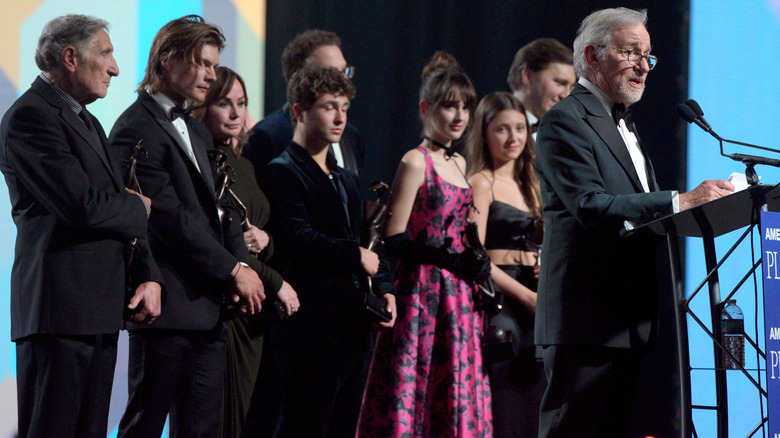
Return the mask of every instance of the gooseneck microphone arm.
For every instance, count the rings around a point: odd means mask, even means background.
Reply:
[[[780,167],[780,160],[757,156],[742,154],[725,154],[723,151],[723,142],[767,151],[771,152],[780,153],[780,150],[752,144],[725,139],[719,136],[705,120],[701,108],[695,100],[691,99],[683,103],[679,104],[677,108],[678,115],[688,123],[694,123],[719,141],[720,153],[723,156],[742,163],[746,165],[746,179],[750,185],[757,185],[759,180],[754,168],[755,164],[768,165],[776,167]]]

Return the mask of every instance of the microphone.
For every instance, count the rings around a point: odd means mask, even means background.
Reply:
[[[690,99],[685,102],[685,105],[689,107],[695,114],[700,122],[705,125],[709,129],[704,129],[709,131],[713,130],[712,129],[703,116],[703,111],[697,102],[692,99]]]
[[[712,129],[707,123],[698,117],[695,111],[689,106],[683,103],[682,103],[677,106],[677,110],[678,114],[682,119],[688,123],[694,123],[696,124],[705,131],[713,135],[718,138]]]
[[[688,99],[684,104],[694,111],[694,113],[698,116],[703,116],[703,111],[698,103],[693,99]]]

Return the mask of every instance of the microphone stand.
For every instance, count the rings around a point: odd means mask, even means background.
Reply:
[[[723,151],[723,142],[774,152],[780,153],[780,150],[721,138],[714,131],[710,131],[713,136],[719,140],[720,150],[721,155],[736,161],[742,162],[746,167],[746,178],[749,185],[752,186],[758,185],[759,179],[754,167],[758,164],[776,167],[780,167],[780,160],[764,157],[736,153],[732,154],[725,154]]]
[[[689,123],[693,122],[706,132],[711,135],[719,141],[720,155],[741,162],[746,166],[746,178],[749,185],[754,186],[759,183],[759,178],[755,170],[755,164],[769,165],[776,167],[780,167],[780,160],[764,157],[742,154],[726,154],[723,150],[723,142],[776,153],[780,154],[780,150],[762,146],[726,139],[719,136],[705,120],[698,104],[694,100],[690,100],[685,103],[678,106],[678,111],[681,117]]]
[[[704,129],[719,141],[720,150],[720,154],[735,161],[742,162],[746,167],[745,175],[749,186],[754,187],[759,184],[759,177],[755,169],[755,165],[759,164],[764,165],[768,165],[780,168],[780,160],[764,157],[742,154],[725,154],[723,151],[723,142],[727,143],[779,153],[779,150],[757,145],[725,139],[721,137],[711,129]],[[759,193],[754,200],[754,208],[758,211],[767,211],[767,204],[764,193]]]
[[[723,142],[780,154],[780,150],[722,138],[714,132],[703,116],[703,112],[695,100],[690,99],[683,104],[678,105],[678,113],[687,123],[695,123],[718,140],[721,156],[743,163],[746,167],[746,179],[749,185],[757,190],[749,189],[753,203],[749,227],[740,239],[732,247],[719,263],[716,259],[712,225],[701,210],[694,210],[693,215],[704,236],[704,252],[708,275],[689,299],[685,297],[680,285],[682,280],[675,280],[675,294],[682,298],[680,309],[676,309],[678,321],[678,340],[684,337],[680,330],[686,330],[685,316],[688,312],[694,317],[702,328],[707,331],[706,327],[695,316],[688,305],[693,296],[707,283],[709,283],[712,332],[708,333],[714,342],[716,367],[715,372],[716,402],[718,436],[728,436],[728,405],[726,372],[718,362],[722,357],[728,356],[734,359],[731,353],[724,347],[720,325],[721,313],[723,308],[718,277],[718,268],[754,227],[761,231],[761,211],[768,211],[766,190],[759,186],[759,179],[754,166],[760,164],[780,167],[780,160],[745,154],[726,154],[723,150]],[[687,404],[686,409],[690,409],[690,377],[681,377],[681,381],[687,385],[687,395],[684,390],[681,396],[682,403]],[[676,226],[670,221],[671,227],[667,228],[667,242],[676,246],[677,235]],[[679,254],[675,255],[670,251],[672,262],[672,272],[677,271],[679,276]],[[766,393],[740,364],[744,374],[759,390],[766,397]],[[755,269],[763,261],[759,261],[743,279],[743,283],[751,274],[755,276]],[[686,424],[692,421],[690,411],[684,414]],[[764,354],[755,343],[751,342],[757,351],[757,357]],[[727,298],[731,297],[739,289],[738,285]],[[680,365],[682,371],[684,364],[681,360]],[[756,289],[756,302],[758,302],[758,293]],[[686,351],[680,355],[688,356]],[[684,425],[687,434],[688,425]],[[751,339],[745,334],[746,339]]]

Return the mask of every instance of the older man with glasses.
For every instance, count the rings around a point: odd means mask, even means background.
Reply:
[[[651,164],[627,109],[642,98],[648,74],[658,62],[651,54],[650,37],[646,28],[647,12],[618,8],[596,11],[583,20],[574,43],[574,68],[580,79],[568,97],[544,114],[538,131],[536,160],[544,208],[545,230],[538,295],[535,334],[537,343],[544,347],[543,358],[548,385],[540,409],[540,437],[622,437],[628,435],[631,408],[642,354],[652,344],[657,318],[655,271],[656,237],[639,233],[624,239],[619,235],[625,221],[648,221],[730,194],[734,188],[728,181],[709,180],[687,193],[659,189]]]

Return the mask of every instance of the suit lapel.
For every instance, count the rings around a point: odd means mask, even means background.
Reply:
[[[204,146],[197,147],[193,139],[202,140],[197,136],[193,136],[191,124],[187,124],[190,132],[190,138],[200,171],[197,169],[187,153],[187,149],[180,134],[172,124],[160,105],[145,91],[138,92],[143,105],[151,114],[156,122],[168,135],[178,147],[187,165],[191,167],[191,171],[199,175],[201,179],[207,186],[212,197],[215,198],[215,190],[213,178],[211,174],[211,168],[207,156],[205,159],[205,166],[199,155],[198,149],[203,149]],[[202,154],[206,154],[205,149]]]
[[[101,126],[93,116],[84,107],[83,109],[92,123],[96,132],[94,136],[89,128],[56,92],[39,77],[33,82],[32,87],[50,104],[59,109],[59,114],[68,124],[85,142],[98,156],[115,183],[117,182],[115,171],[107,155],[105,135],[100,133]],[[121,188],[121,183],[117,188]]]
[[[207,144],[207,140],[200,137],[194,124],[199,123],[191,119],[187,121],[187,125],[194,154],[199,167],[201,170],[201,175],[206,182],[208,186],[213,187],[212,192],[215,192],[215,184],[211,170],[212,168],[211,162],[208,157],[208,149],[213,145]]]
[[[95,128],[98,136],[103,147],[106,152],[112,178],[117,189],[123,189],[125,185],[122,172],[119,161],[115,156],[111,155],[111,149],[102,126],[97,119],[89,113],[88,113],[92,120],[93,125]]]
[[[346,176],[344,172],[342,172],[342,179],[346,191],[348,195],[349,218],[351,222],[351,229],[355,238],[359,240],[362,211],[362,204],[358,186],[353,183],[354,179]]]
[[[640,193],[644,191],[627,147],[616,126],[611,116],[596,97],[586,89],[582,85],[578,84],[572,93],[576,99],[580,101],[588,113],[585,116],[586,122],[590,125],[603,141],[629,177],[636,191]]]

